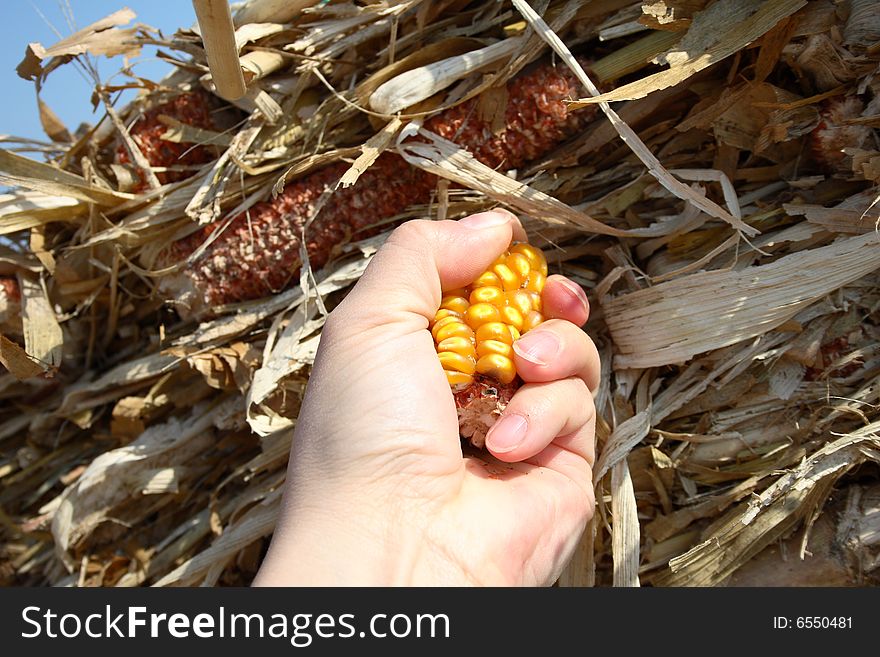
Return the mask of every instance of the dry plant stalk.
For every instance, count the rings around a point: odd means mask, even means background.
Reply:
[[[213,83],[219,96],[231,101],[241,98],[247,92],[239,60],[229,4],[221,0],[192,0],[201,31]]]

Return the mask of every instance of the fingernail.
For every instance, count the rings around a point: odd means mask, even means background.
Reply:
[[[520,414],[512,414],[502,416],[491,428],[486,436],[486,442],[488,447],[493,451],[499,453],[509,452],[517,448],[524,441],[528,428],[528,421]]]
[[[514,343],[513,348],[517,355],[531,363],[541,366],[546,366],[558,353],[561,345],[557,335],[547,330],[534,330],[529,332]]]
[[[559,282],[581,303],[585,311],[589,313],[589,301],[582,287],[569,280],[564,278],[558,278]]]
[[[511,219],[508,215],[498,212],[489,211],[475,214],[464,218],[459,221],[460,224],[472,229],[480,230],[488,228],[495,227],[505,224],[510,223]]]

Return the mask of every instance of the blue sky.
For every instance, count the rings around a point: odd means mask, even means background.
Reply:
[[[168,36],[180,27],[193,25],[195,18],[191,2],[185,0],[3,0],[0,15],[0,87],[5,97],[0,105],[0,133],[46,140],[38,119],[33,83],[20,79],[14,69],[23,57],[27,43],[36,41],[48,46],[60,39],[46,21],[50,22],[63,37],[77,30],[126,6],[138,14],[133,23],[140,22],[161,30]],[[72,133],[81,122],[93,123],[101,116],[102,110],[92,114],[90,98],[92,88],[72,62],[53,72],[45,83],[41,97],[59,116]],[[155,48],[144,49],[133,69],[137,74],[155,80],[160,79],[171,67],[155,58]],[[121,57],[114,60],[99,59],[98,68],[101,78],[105,80],[121,68]],[[76,23],[73,27],[69,25],[61,8],[66,5],[70,6]],[[119,77],[113,81],[124,82],[127,78]]]

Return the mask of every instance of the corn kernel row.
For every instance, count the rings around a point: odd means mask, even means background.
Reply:
[[[502,384],[512,383],[516,377],[512,345],[522,334],[543,322],[541,294],[547,277],[547,264],[542,251],[526,243],[514,243],[510,249],[497,258],[494,263],[469,286],[445,292],[439,308],[430,325],[440,361],[451,387],[458,392],[473,382],[476,375],[488,376]]]

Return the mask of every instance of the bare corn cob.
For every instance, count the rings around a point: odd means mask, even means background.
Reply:
[[[162,139],[162,135],[170,128],[158,118],[164,115],[191,126],[206,129],[216,129],[211,113],[213,102],[206,92],[197,91],[182,94],[145,112],[130,129],[130,134],[152,167],[160,168],[199,165],[207,162],[215,157],[213,149],[189,143],[177,143]],[[193,172],[184,170],[176,171],[158,171],[156,175],[160,183],[164,184],[181,181],[191,176]],[[132,162],[124,146],[119,144],[115,152],[115,162],[126,166]],[[139,179],[132,190],[137,192],[146,189],[146,182]]]
[[[183,316],[207,314],[219,305],[262,297],[280,291],[297,280],[301,234],[322,192],[334,185],[348,166],[341,164],[327,167],[288,185],[276,199],[259,203],[235,219],[190,267],[162,281],[160,287],[165,297],[173,300]],[[515,168],[543,154],[591,120],[597,111],[592,107],[570,113],[564,100],[576,97],[577,82],[568,69],[543,65],[509,83],[504,131],[497,133],[479,117],[475,98],[427,120],[425,127],[469,150],[480,161],[495,168]],[[436,181],[434,176],[409,166],[398,155],[384,154],[361,176],[353,187],[336,190],[306,232],[306,246],[311,266],[316,269],[326,264],[334,249],[352,237],[360,240],[381,229],[367,228],[404,211],[409,205],[428,202]],[[217,225],[210,225],[169,247],[159,264],[165,266],[183,261],[201,245]]]
[[[541,251],[527,243],[514,243],[510,249],[497,258],[491,267],[466,288],[446,292],[430,326],[440,361],[455,396],[461,434],[479,448],[484,444],[486,432],[506,405],[519,385],[514,361],[512,345],[522,334],[543,322],[541,294],[547,275],[547,263]]]
[[[12,277],[0,276],[0,333],[13,334],[20,334],[22,329],[21,318],[21,292],[16,278]]]

